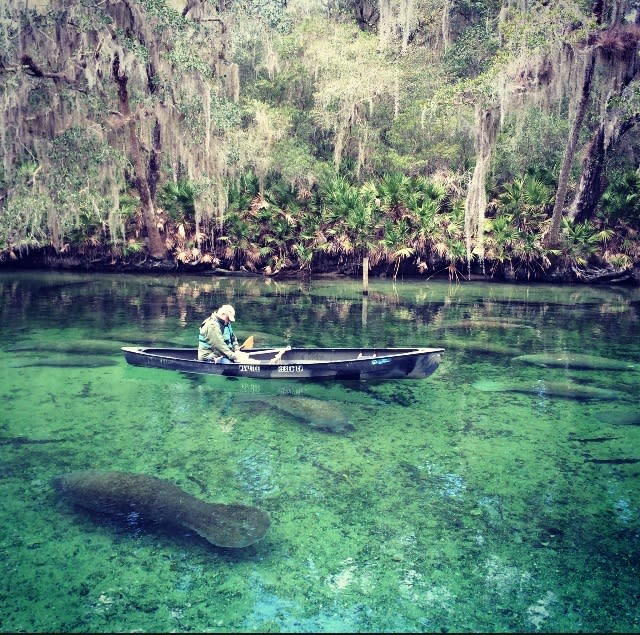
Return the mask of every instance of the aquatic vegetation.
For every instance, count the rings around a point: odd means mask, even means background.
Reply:
[[[8,632],[601,632],[638,630],[637,551],[640,492],[637,476],[640,455],[637,399],[640,373],[542,367],[508,358],[544,349],[584,351],[612,359],[640,360],[637,311],[608,313],[607,308],[640,293],[626,289],[464,284],[373,280],[365,325],[360,285],[330,281],[299,289],[282,282],[255,285],[248,294],[237,281],[177,276],[177,280],[93,275],[69,291],[65,304],[56,292],[24,280],[58,279],[57,274],[0,275],[0,329],[4,343],[31,345],[35,337],[71,349],[97,334],[102,340],[120,331],[130,345],[146,337],[190,344],[198,317],[232,298],[247,318],[239,335],[273,331],[278,344],[366,345],[423,342],[448,348],[438,373],[426,382],[270,382],[136,369],[115,355],[116,365],[96,368],[10,368],[11,362],[35,356],[0,348],[0,449],[3,480],[3,628]],[[90,466],[159,477],[205,503],[242,503],[268,512],[271,524],[261,540],[245,548],[217,548],[186,526],[145,521],[138,508],[109,515],[85,508],[51,489],[50,478]],[[481,322],[516,320],[536,327],[438,332],[431,327],[436,312],[447,323],[470,317]],[[615,391],[617,400],[576,397],[576,386]]]
[[[551,616],[550,608],[558,602],[556,595],[552,591],[547,591],[545,595],[527,608],[527,618],[529,623],[538,631],[542,628],[544,624]]]

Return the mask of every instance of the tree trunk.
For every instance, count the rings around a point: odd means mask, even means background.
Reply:
[[[588,146],[584,160],[578,188],[569,213],[569,218],[580,221],[585,220],[593,216],[596,207],[606,186],[602,173],[606,157],[609,152],[623,135],[640,121],[640,113],[636,113],[623,120],[615,119],[613,122],[609,119],[601,121],[600,125],[594,134]],[[609,131],[608,136],[605,131]]]
[[[558,180],[558,187],[552,215],[552,222],[550,231],[546,238],[545,243],[547,247],[553,247],[558,244],[565,199],[567,193],[571,167],[575,157],[576,148],[590,95],[595,65],[595,52],[591,47],[587,52],[587,58],[584,71],[582,87],[573,122],[570,132]]]
[[[604,187],[602,173],[606,151],[605,146],[605,136],[604,123],[600,124],[587,147],[585,157],[583,161],[579,184],[573,202],[570,207],[568,217],[572,219],[581,218],[591,215],[601,196]]]
[[[136,131],[136,117],[130,111],[128,90],[127,89],[128,77],[120,72],[119,56],[115,55],[113,63],[113,75],[118,87],[118,93],[120,104],[120,113],[126,124],[129,140],[129,149],[135,172],[136,187],[140,196],[143,212],[143,217],[147,234],[149,252],[152,258],[161,260],[166,258],[167,250],[158,228],[153,200],[145,166],[143,160],[139,141]]]

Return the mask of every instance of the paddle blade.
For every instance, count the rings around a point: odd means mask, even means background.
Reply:
[[[240,348],[243,350],[248,350],[253,348],[254,346],[254,336],[252,335],[253,336],[249,336],[241,346]]]

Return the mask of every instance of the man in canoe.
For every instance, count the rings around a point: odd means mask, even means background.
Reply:
[[[235,320],[235,308],[230,305],[223,305],[202,322],[199,331],[198,360],[206,360],[217,363],[248,362],[249,358],[247,354],[240,350],[240,346],[231,325]]]

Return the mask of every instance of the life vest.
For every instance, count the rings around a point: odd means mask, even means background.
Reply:
[[[233,342],[235,338],[235,335],[231,326],[231,323],[226,324],[215,316],[210,316],[201,323],[198,341],[199,343],[199,347],[208,350],[212,350],[212,346],[208,341],[202,331],[202,330],[210,319],[217,319],[221,330],[223,339],[229,348],[233,349]]]
[[[222,327],[222,332],[223,338],[226,344],[233,350],[233,344],[235,337],[232,327],[230,322]]]

